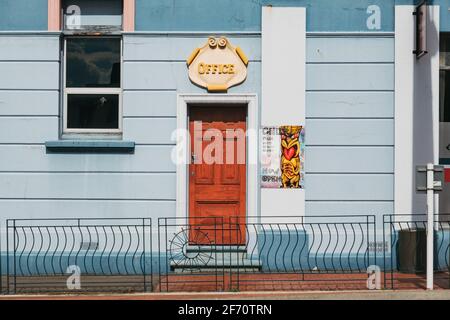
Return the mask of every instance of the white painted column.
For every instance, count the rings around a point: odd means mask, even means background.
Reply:
[[[414,69],[415,57],[412,52],[415,48],[414,21],[415,17],[413,16],[414,6],[396,6],[395,9],[395,164],[394,162],[395,173],[394,200],[395,198],[394,209],[395,213],[412,213],[413,209],[412,205],[413,201],[414,189],[413,142],[413,118],[414,96]]]
[[[395,180],[394,195],[395,203],[394,207],[395,213],[407,214],[411,213],[426,214],[426,195],[415,193],[415,166],[430,163],[437,164],[439,160],[439,6],[428,6],[427,43],[428,54],[418,60],[413,53],[415,49],[415,6],[407,5],[395,6],[395,165]]]
[[[306,9],[297,7],[263,7],[262,14],[262,126],[301,125],[305,125],[306,53]],[[261,189],[261,216],[270,216],[305,215],[305,189]],[[306,141],[308,136],[308,128],[305,128]]]

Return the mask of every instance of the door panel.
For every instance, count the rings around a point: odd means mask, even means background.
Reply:
[[[189,125],[191,137],[191,163],[189,167],[189,209],[190,241],[205,245],[212,244],[236,245],[245,243],[246,199],[246,158],[245,154],[246,146],[245,132],[246,128],[246,106],[229,106],[225,107],[211,106],[200,107],[190,107]]]
[[[215,175],[214,168],[211,166],[195,166],[195,175],[192,177],[195,179],[195,183],[198,184],[204,184],[213,185],[214,183],[214,173]]]

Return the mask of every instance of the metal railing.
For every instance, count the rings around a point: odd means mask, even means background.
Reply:
[[[423,214],[390,214],[383,216],[383,236],[384,242],[388,244],[383,256],[384,282],[385,289],[426,289],[426,251],[427,215]],[[450,214],[435,215],[434,234],[434,286],[438,288],[450,289]]]
[[[3,277],[4,279],[3,260],[3,240],[2,242],[3,234],[3,223],[4,222],[0,221],[0,295],[6,293],[6,289],[4,288],[4,284]]]
[[[368,266],[376,264],[376,252],[370,253],[371,244],[376,242],[375,216],[353,216],[276,217],[248,217],[241,223],[239,218],[202,217],[197,219],[163,218],[158,220],[159,283],[157,291],[237,291],[260,290],[305,290],[367,289]]]
[[[152,290],[151,235],[151,219],[125,219],[59,219],[7,220],[6,227],[6,239],[7,243],[6,264],[7,273],[6,286],[6,292],[11,293],[57,292],[143,292]]]
[[[7,294],[36,293],[151,292],[218,291],[340,290],[367,289],[372,270],[379,270],[385,289],[402,289],[425,288],[424,254],[427,215],[384,215],[377,231],[375,215],[355,215],[292,217],[248,217],[244,219],[219,217],[183,218],[160,218],[153,231],[150,219],[51,219],[7,220],[4,234],[0,239],[0,275],[0,291]],[[449,264],[450,256],[450,214],[439,214],[435,224],[435,287],[450,288]],[[384,246],[379,250],[376,233]],[[152,237],[157,238],[157,246],[153,246]]]

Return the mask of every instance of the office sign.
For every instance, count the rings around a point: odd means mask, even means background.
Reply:
[[[207,42],[203,47],[195,49],[187,60],[187,64],[189,69],[189,78],[195,84],[212,92],[225,92],[231,87],[244,82],[247,76],[247,67],[249,60],[240,48],[232,46],[228,39],[224,37],[218,38],[210,37]]]

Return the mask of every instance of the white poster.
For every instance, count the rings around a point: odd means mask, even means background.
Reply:
[[[262,143],[261,176],[261,188],[280,188],[281,182],[281,169],[280,165],[281,161],[281,139],[279,127],[264,127],[262,130]]]

